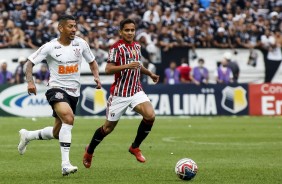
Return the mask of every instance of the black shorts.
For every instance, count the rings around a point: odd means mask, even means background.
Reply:
[[[74,114],[75,114],[76,110],[76,106],[78,101],[78,97],[74,97],[69,95],[63,90],[59,88],[52,88],[48,90],[47,90],[45,94],[47,100],[52,107],[53,111],[53,117],[58,117],[55,111],[54,112],[54,107],[53,107],[56,102],[67,102],[70,106]]]

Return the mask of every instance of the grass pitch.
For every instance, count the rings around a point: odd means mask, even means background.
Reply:
[[[140,147],[147,160],[145,164],[137,162],[134,156],[128,153],[128,149],[135,136],[140,119],[121,119],[114,132],[104,139],[97,149],[90,170],[83,167],[82,160],[85,146],[90,140],[97,127],[101,126],[104,120],[96,118],[87,118],[76,117],[75,126],[73,130],[71,153],[70,157],[73,165],[77,165],[79,169],[76,174],[65,177],[61,176],[60,155],[59,144],[57,140],[45,141],[32,141],[28,146],[25,155],[18,155],[17,146],[19,140],[18,131],[22,128],[33,130],[53,125],[53,118],[39,118],[35,120],[30,118],[6,118],[0,117],[0,183],[35,183],[50,183],[54,184],[65,183],[69,184],[76,183],[118,184],[177,184],[181,183],[208,184],[282,184],[282,117],[194,117],[190,118],[168,117],[158,117],[151,133]],[[177,178],[174,172],[174,167],[177,161],[185,157],[191,158],[197,163],[199,170],[195,178],[191,181],[183,181]]]

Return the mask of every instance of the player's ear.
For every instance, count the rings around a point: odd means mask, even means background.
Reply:
[[[59,23],[58,25],[58,29],[60,33],[63,31],[63,25]]]
[[[122,36],[122,33],[121,32],[123,31],[119,30],[119,36]]]

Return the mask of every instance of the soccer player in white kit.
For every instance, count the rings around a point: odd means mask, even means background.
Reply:
[[[98,89],[102,87],[99,78],[98,66],[87,42],[81,38],[75,36],[77,25],[74,17],[70,15],[64,15],[60,17],[59,22],[58,29],[60,33],[60,37],[52,40],[42,46],[35,52],[28,57],[26,72],[26,78],[28,85],[28,93],[36,95],[36,87],[33,80],[32,73],[32,69],[34,65],[39,63],[43,60],[46,59],[50,72],[50,79],[48,83],[49,88],[45,94],[47,99],[53,110],[53,115],[55,118],[55,123],[53,127],[46,127],[42,129],[33,131],[27,131],[26,129],[22,129],[19,131],[20,135],[20,142],[18,146],[18,150],[21,155],[25,153],[27,145],[31,140],[42,140],[59,139],[61,151],[62,164],[61,162],[63,176],[74,173],[78,170],[77,166],[72,166],[69,159],[69,155],[71,143],[71,131],[73,127],[74,120],[74,116],[79,95],[80,95],[80,72],[82,57],[88,62]]]

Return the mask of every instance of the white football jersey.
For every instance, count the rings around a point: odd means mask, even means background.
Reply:
[[[66,46],[59,43],[57,38],[52,40],[49,42],[43,45],[35,52],[28,57],[28,58],[33,64],[37,64],[46,59],[50,72],[50,78],[48,86],[53,87],[59,87],[64,88],[75,89],[77,90],[65,90],[69,95],[76,96],[80,96],[80,74],[81,68],[82,58],[84,58],[86,62],[90,63],[95,60],[95,57],[91,51],[89,46],[87,42],[81,38],[76,36],[74,40],[72,40],[70,45]]]

